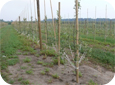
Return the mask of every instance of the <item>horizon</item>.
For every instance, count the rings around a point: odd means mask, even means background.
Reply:
[[[115,20],[115,18],[111,19],[112,18],[96,18],[97,19],[104,19]],[[3,20],[5,22],[12,22],[10,21],[15,22],[13,20],[5,21],[7,20],[0,19],[0,21]],[[64,19],[60,19],[63,20],[71,20],[76,18],[68,18],[70,19],[66,18]],[[95,20],[95,18],[79,18],[77,19],[90,19]],[[52,18],[48,18],[50,19],[47,19],[47,21],[50,20],[52,20]],[[43,21],[45,20],[40,20]],[[55,19],[57,19],[56,17]],[[34,19],[33,21],[35,21]]]
[[[111,4],[104,0],[82,0],[80,1],[81,7],[81,9],[79,9],[79,16],[77,17],[85,18],[89,17],[90,18],[105,18],[105,17],[113,19],[115,18],[115,10],[112,6]],[[25,18],[26,16],[27,20],[30,20],[30,16],[32,15],[34,20],[37,15],[36,13],[35,15],[34,8],[34,4],[32,0],[31,5],[30,4],[29,0],[12,0],[8,2],[2,7],[2,8],[0,12],[0,17],[6,21],[11,20],[16,21],[14,20],[18,20],[18,16],[22,16],[21,17],[22,20],[24,16]],[[68,1],[67,0],[65,5],[65,1],[61,0],[58,0],[54,1],[52,0],[53,13],[54,18],[57,18],[58,2],[61,2],[61,16],[63,19],[68,18],[74,18],[75,10],[73,9],[75,2],[74,4],[74,0]],[[46,14],[49,19],[52,18],[50,6],[50,2],[47,0],[46,1]],[[41,14],[40,12],[41,18],[42,21],[44,18],[44,0],[40,0],[40,8]],[[96,8],[96,17],[95,14],[95,6]],[[106,4],[107,6],[107,12],[106,9]],[[88,11],[88,16],[87,13],[87,9]],[[20,5],[21,3],[21,7]],[[32,9],[32,13],[31,11]],[[36,4],[35,5],[36,7]]]

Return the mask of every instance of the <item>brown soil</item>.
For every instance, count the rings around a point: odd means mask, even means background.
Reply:
[[[43,59],[43,56],[37,57],[33,55],[18,55],[19,57],[20,62],[17,64],[13,66],[9,66],[8,69],[11,75],[9,75],[9,78],[15,80],[15,83],[12,85],[21,85],[21,81],[18,81],[19,78],[22,77],[24,81],[25,80],[29,80],[30,82],[30,84],[28,85],[84,85],[88,84],[89,81],[92,80],[99,85],[100,83],[101,85],[109,83],[113,78],[114,77],[114,73],[110,71],[105,70],[103,67],[99,66],[98,65],[94,66],[93,65],[91,62],[87,61],[89,64],[90,65],[86,64],[82,64],[80,67],[80,72],[82,73],[82,77],[79,80],[79,84],[76,83],[76,77],[74,73],[74,69],[71,67],[67,65],[60,65],[59,67],[56,65],[55,65],[52,67],[47,67],[42,65],[38,65],[37,62],[38,60],[49,63],[52,62],[52,57],[48,56],[47,57],[46,59]],[[49,73],[48,73],[44,75],[43,76],[40,72],[44,70],[46,68],[50,68],[50,69]],[[24,63],[23,60],[27,57],[31,58],[31,59],[30,63]],[[58,74],[59,76],[59,78],[58,79],[54,79],[52,76],[52,74]],[[27,75],[26,70],[30,70],[31,69],[33,70],[33,74],[28,74]],[[48,80],[49,80],[52,79],[52,83],[49,83]],[[21,67],[28,67],[25,69],[21,69]]]

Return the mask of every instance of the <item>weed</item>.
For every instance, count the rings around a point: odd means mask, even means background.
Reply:
[[[79,77],[82,77],[82,73],[80,71],[79,73]]]
[[[27,69],[27,67],[21,67],[21,69]]]
[[[9,83],[12,84],[14,83],[14,80],[10,80]]]
[[[52,77],[58,79],[59,78],[58,74],[54,74],[53,76],[52,74]]]
[[[28,66],[32,66],[32,64],[28,64]]]
[[[45,72],[49,72],[51,70],[49,68],[45,68]]]
[[[33,48],[29,48],[29,52],[31,53],[35,53],[36,52]]]
[[[15,54],[20,55],[23,54],[19,52]]]
[[[23,80],[21,83],[21,84],[28,85],[30,84],[29,80]]]
[[[29,63],[31,60],[31,59],[27,57],[23,60],[25,63]]]
[[[46,71],[44,71],[39,72],[43,75],[47,74],[44,72]]]
[[[47,55],[43,56],[43,60],[44,59],[48,58],[45,56]]]
[[[43,64],[43,61],[40,61],[38,60],[37,64]]]
[[[33,71],[31,70],[27,70],[26,73],[29,74],[33,74]]]
[[[41,56],[39,54],[35,54],[36,58],[37,57]]]
[[[6,58],[2,58],[1,61],[2,61],[1,64],[2,65],[0,65],[2,70],[6,70],[8,66],[8,62],[6,62],[7,59]]]
[[[12,66],[18,63],[19,61],[19,59],[11,59],[9,60],[8,61],[8,65]]]
[[[1,75],[4,81],[8,81],[9,77],[8,79],[8,74],[6,73],[1,72]]]
[[[102,63],[107,64],[114,65],[114,61],[113,63],[115,56],[115,55],[109,52],[106,52],[100,49],[93,49],[92,54],[91,52],[91,57],[92,57],[98,60]],[[108,56],[109,56],[109,57],[108,58]]]
[[[48,81],[48,83],[52,83],[53,81],[53,79],[51,77]]]
[[[18,58],[18,56],[8,56],[9,60],[11,58]]]
[[[58,59],[56,58],[54,59],[53,60],[53,64],[57,65],[58,63]],[[60,63],[64,65],[64,60],[60,59]]]
[[[99,85],[96,83],[92,80],[91,79],[88,83],[88,85]]]
[[[51,49],[52,50],[43,50],[39,53],[42,55],[46,55],[45,54],[48,56],[55,56],[56,53],[55,50]]]
[[[43,66],[47,66],[49,64],[45,63],[42,63]]]
[[[52,62],[48,64],[49,67],[53,67],[54,65]]]
[[[31,55],[35,55],[36,53],[36,51],[34,50],[30,52]]]
[[[22,81],[24,79],[21,77],[17,79],[19,80],[17,81]]]
[[[24,53],[22,54],[24,55],[28,55],[28,53],[26,52]]]

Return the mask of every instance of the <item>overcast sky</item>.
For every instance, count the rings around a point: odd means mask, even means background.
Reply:
[[[22,20],[24,16],[25,17],[30,20],[31,13],[33,17],[33,19],[35,19],[34,2],[35,1],[37,0],[31,0],[31,4],[30,5],[30,0],[12,0],[4,4],[4,6],[2,6],[0,13],[0,19],[3,19],[7,21],[8,20],[14,20],[18,19],[18,15],[19,17],[20,15]],[[83,18],[87,18],[87,8],[88,10],[88,18],[95,18],[95,6],[96,8],[96,17],[99,18],[105,18],[106,8],[106,4],[107,6],[107,17],[110,18],[115,18],[115,8],[113,8],[113,6],[105,0],[81,0],[80,2],[81,6],[81,10],[79,10],[79,19],[80,17]],[[74,18],[75,12],[75,10],[73,8],[75,3],[73,2],[76,0],[52,0],[53,14],[54,18],[57,18],[58,2],[61,2],[61,17],[64,18]],[[46,2],[46,12],[47,18],[52,18],[50,4],[50,0],[45,0]],[[44,18],[44,0],[40,0],[40,4],[41,20],[45,19]],[[32,14],[31,12],[31,7],[32,8]],[[36,9],[36,5],[35,3],[35,7]]]

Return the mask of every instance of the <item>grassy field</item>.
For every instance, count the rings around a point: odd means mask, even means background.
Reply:
[[[9,73],[8,68],[8,66],[12,66],[20,62],[19,59],[20,58],[16,55],[18,54],[17,51],[20,50],[24,50],[22,51],[26,50],[32,53],[33,52],[34,54],[34,50],[31,46],[32,41],[31,43],[31,41],[27,40],[27,38],[23,36],[21,36],[14,30],[12,26],[6,26],[0,29],[0,47],[1,45],[0,54],[0,63],[1,61],[0,66],[1,70],[1,74],[4,80],[10,83],[11,81],[8,77]]]
[[[101,25],[99,24],[92,24],[92,22],[88,23],[85,28],[85,24],[82,22],[83,23],[79,25],[80,31],[80,37],[79,41],[82,46],[82,49],[79,51],[83,53],[86,52],[87,52],[87,57],[92,58],[93,58],[101,63],[102,63],[103,66],[108,67],[112,69],[113,69],[113,66],[115,66],[115,62],[114,64],[115,58],[115,31],[114,24],[111,25],[111,29],[110,30],[110,25],[105,25],[104,21]],[[72,22],[71,24],[69,23],[63,22],[63,24],[61,24],[61,31],[60,35],[61,43],[61,50],[66,49],[68,49],[70,44],[72,51],[75,51],[76,45],[76,31],[75,26]],[[43,43],[45,43],[50,46],[53,46],[51,45],[56,43],[54,42],[58,42],[58,26],[59,25],[55,24],[56,32],[56,41],[54,37],[53,27],[51,22],[48,22],[47,25],[47,29],[46,31],[45,24],[46,23],[42,23],[41,25],[42,37]],[[29,34],[31,38],[34,38],[34,40],[38,40],[38,30],[36,29],[37,25],[36,23],[31,24],[26,22],[27,23],[21,23],[21,28],[20,30],[18,22],[16,26],[13,27],[17,28],[27,35]],[[87,50],[88,48],[89,49],[92,48],[92,52],[90,53],[88,53]],[[47,44],[46,41],[46,34],[47,36]],[[85,45],[87,45],[87,49],[85,47]],[[70,55],[70,52],[69,53]]]
[[[21,66],[19,67],[21,68],[16,70],[18,71],[19,70],[20,72],[20,69],[24,70],[24,69],[26,70],[24,75],[33,75],[34,71],[32,69],[33,67],[30,62],[32,62],[32,59],[34,59],[35,58],[30,58],[34,55],[38,58],[43,57],[42,59],[44,60],[40,61],[39,59],[36,63],[35,60],[34,60],[35,64],[39,64],[45,66],[51,66],[57,65],[58,62],[56,53],[55,52],[53,49],[48,50],[50,49],[45,50],[45,46],[43,46],[44,50],[39,53],[35,48],[39,48],[39,44],[37,44],[38,36],[37,32],[39,30],[35,31],[36,27],[35,23],[33,23],[33,30],[31,29],[31,25],[27,24],[28,25],[24,25],[22,22],[21,29],[22,33],[23,32],[20,36],[20,29],[18,32],[18,34],[16,30],[15,31],[16,27],[18,30],[19,28],[18,24],[17,26],[13,26],[9,25],[4,27],[0,29],[0,47],[1,45],[0,54],[0,62],[1,60],[0,66],[1,70],[1,74],[4,80],[9,83],[12,84],[15,82],[19,82],[22,84],[27,85],[31,82],[27,80],[22,81],[23,78],[22,77],[17,79],[17,80],[9,78],[9,76],[14,75],[9,72],[9,67],[12,66],[19,65],[23,62],[24,64],[28,62],[27,66],[29,66],[27,71],[27,67]],[[81,46],[80,53],[82,53],[82,54],[86,52],[86,56],[85,60],[87,59],[94,64],[102,66],[108,69],[108,70],[115,71],[115,69],[113,68],[115,65],[115,56],[114,51],[115,53],[115,48],[114,37],[108,38],[107,37],[106,42],[100,39],[100,37],[96,37],[96,38],[94,41],[93,38],[89,33],[86,37],[82,30],[80,32],[80,42]],[[65,50],[69,56],[70,55],[71,55],[70,51],[68,51],[69,47],[69,44],[71,47],[73,52],[74,52],[76,47],[75,42],[76,42],[75,37],[76,37],[75,35],[74,26],[70,28],[70,24],[68,27],[67,24],[63,24],[61,27],[61,51],[63,51],[63,49],[67,49]],[[52,46],[52,43],[59,41],[54,39],[53,32],[52,23],[48,24],[47,31],[47,36],[48,42],[45,41],[46,37],[44,24],[42,22],[42,35],[43,43],[45,43],[50,46]],[[47,57],[44,55],[51,56],[49,57],[53,56],[54,57],[50,59],[53,61],[49,63],[43,62]],[[61,63],[62,65],[66,63],[63,59],[61,59]],[[45,71],[41,71],[40,74],[44,75],[46,74]],[[19,56],[24,56],[23,60],[21,61]],[[54,76],[52,75],[54,77],[57,76],[59,76],[55,74]],[[56,30],[58,31],[57,27],[56,25]],[[55,35],[57,35],[56,37],[58,38],[58,34]],[[35,37],[34,40],[33,42],[33,37]],[[25,34],[23,33],[29,33],[27,34],[23,35]],[[30,66],[32,67],[30,70]],[[91,52],[88,51],[91,50]],[[28,55],[29,57],[26,56]],[[27,37],[28,36],[30,37]],[[47,69],[46,70],[47,72]]]

